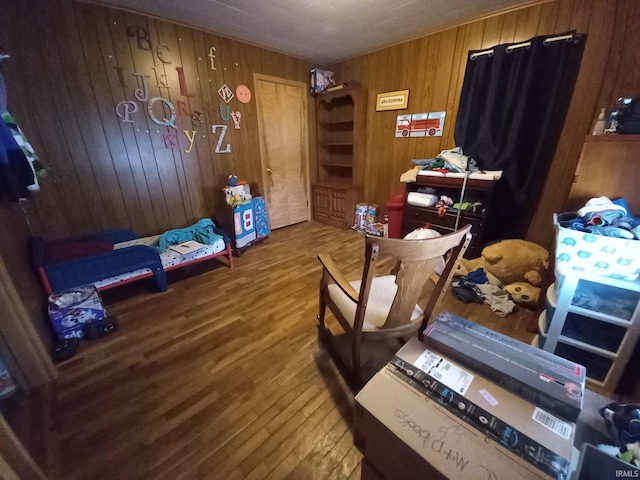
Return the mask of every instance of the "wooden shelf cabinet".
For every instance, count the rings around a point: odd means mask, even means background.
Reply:
[[[402,236],[429,223],[433,229],[443,234],[451,233],[456,229],[457,211],[449,208],[443,217],[438,214],[437,208],[411,205],[406,202],[409,194],[425,187],[433,188],[438,196],[446,195],[452,198],[455,202],[459,202],[463,182],[462,178],[443,177],[418,175],[416,181],[406,184],[402,224]],[[466,258],[475,258],[480,256],[483,245],[483,232],[495,182],[494,180],[486,180],[468,179],[466,187],[465,200],[482,201],[483,207],[475,212],[469,211],[461,211],[458,221],[458,229],[470,224],[472,228],[472,240],[465,255]]]
[[[355,205],[362,191],[361,187],[350,187],[337,184],[321,183],[317,183],[312,186],[313,210],[314,220],[341,228],[354,225],[355,209]]]
[[[637,170],[638,152],[640,148],[640,135],[597,135],[586,137],[575,173],[574,180],[568,197],[564,207],[564,211],[574,211],[580,208],[591,198],[605,196],[613,199],[625,197],[632,214],[640,215],[640,190],[638,186],[637,175],[632,173]]]
[[[318,167],[315,180],[312,186],[313,216],[314,220],[340,227],[347,228],[353,225],[356,204],[362,192],[364,161],[364,153],[366,106],[366,90],[358,85],[326,93],[321,93],[316,96],[317,136],[317,149]]]

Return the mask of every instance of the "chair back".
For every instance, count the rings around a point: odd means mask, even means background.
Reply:
[[[424,327],[428,321],[433,310],[450,284],[457,261],[466,250],[471,239],[470,225],[455,232],[436,238],[416,240],[396,239],[366,236],[366,258],[354,327],[356,331],[361,330],[367,306],[372,281],[376,274],[376,262],[379,257],[394,257],[398,262],[395,282],[398,288],[386,321],[380,330],[396,329],[409,325],[417,303],[426,283],[431,277],[444,255],[452,251],[446,262],[446,266],[424,309]]]

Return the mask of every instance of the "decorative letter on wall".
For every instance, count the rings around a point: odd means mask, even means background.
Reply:
[[[164,144],[165,144],[165,148],[179,148],[178,139],[177,134],[163,134]]]
[[[116,66],[112,67],[117,71],[120,83],[119,86],[124,89],[128,88],[128,86],[126,85],[122,71],[123,69],[123,67]]]
[[[232,99],[234,98],[234,95],[230,88],[225,84],[223,84],[223,85],[218,91],[218,93],[223,100],[227,103]]]
[[[146,28],[138,26],[128,26],[127,29],[127,35],[130,37],[136,37],[137,41],[137,48],[144,50],[151,50],[151,43],[150,39],[149,34]],[[143,42],[146,44],[143,47]]]
[[[178,115],[191,116],[191,115],[188,108],[187,103],[181,100],[179,100],[175,103],[177,103],[178,111]]]
[[[233,119],[235,129],[239,129],[241,128],[240,125],[241,113],[237,111],[230,112]]]
[[[136,76],[136,80],[138,87],[142,82],[142,88],[136,88],[134,92],[134,97],[139,101],[143,102],[148,100],[148,92],[145,80],[144,79],[149,77],[149,76],[137,73],[133,73],[134,76]]]
[[[175,68],[178,74],[181,95],[188,97],[194,97],[195,95],[187,92],[186,79],[185,81],[184,71],[182,67],[177,67]]]
[[[159,74],[155,66],[151,68],[155,71],[154,72],[156,77],[156,81],[157,83],[156,87],[160,89],[165,88],[167,89],[167,93],[170,88],[169,84],[168,86],[167,75],[165,74]]]
[[[215,47],[211,47],[209,51],[208,57],[210,58],[211,69],[214,70],[216,70],[215,64],[214,64],[216,48]]]
[[[231,153],[231,148],[230,144],[227,144],[225,150],[221,150],[222,143],[226,134],[227,126],[225,125],[212,125],[212,133],[215,134],[218,128],[221,128],[222,130],[221,134],[217,142],[215,149],[215,153]]]
[[[171,64],[172,62],[165,59],[162,52],[161,48],[163,48],[169,51],[169,47],[167,45],[163,44],[159,44],[156,48],[156,53],[158,58],[162,63],[167,64]]]
[[[196,128],[202,126],[204,122],[203,118],[202,117],[202,113],[195,110],[191,116],[192,122],[192,126]]]
[[[170,101],[161,97],[154,97],[149,100],[148,105],[148,112],[149,116],[153,122],[159,125],[164,126],[169,126],[176,129],[175,124],[175,119],[176,115],[174,106]],[[157,119],[154,115],[153,108],[155,101],[160,101],[167,105],[170,110],[171,114],[170,119],[164,118],[161,120]]]
[[[133,121],[130,117],[130,115],[138,111],[138,106],[136,102],[130,101],[122,101],[116,105],[115,109],[116,113],[119,118],[123,118],[122,123],[133,123]],[[120,113],[120,108],[122,105],[122,113]]]
[[[230,107],[227,105],[219,105],[219,109],[221,118],[224,121],[228,122],[230,118]],[[222,110],[226,108],[226,111]]]
[[[187,130],[182,130],[189,141],[189,148],[183,151],[187,154],[191,152],[194,143],[196,131],[194,130],[191,131]]]

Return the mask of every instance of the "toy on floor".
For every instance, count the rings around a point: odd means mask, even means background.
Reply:
[[[113,317],[107,317],[99,292],[94,285],[84,285],[60,292],[56,292],[48,297],[48,309],[49,319],[56,338],[52,353],[53,360],[57,362],[66,360],[73,357],[78,350],[81,338],[90,339],[96,339],[118,330],[118,321]]]
[[[604,418],[607,428],[613,436],[617,437],[620,446],[603,444],[596,447],[600,450],[608,454],[634,466],[640,468],[640,403],[621,404],[617,403],[611,403],[599,409],[600,415]]]
[[[509,293],[515,303],[527,307],[533,307],[538,304],[542,282],[549,265],[549,252],[537,244],[523,240],[513,239],[501,241],[485,247],[482,251],[481,257],[469,260],[461,259],[455,275],[464,276],[479,268],[483,268],[491,284],[502,288]]]
[[[640,442],[640,403],[631,403],[625,404],[611,403],[600,409],[600,414],[605,420],[607,428],[611,430],[614,426],[617,433],[618,439],[621,443]]]

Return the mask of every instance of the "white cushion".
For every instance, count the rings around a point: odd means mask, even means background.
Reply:
[[[395,282],[395,276],[390,275],[373,278],[367,308],[363,324],[363,331],[372,331],[377,330],[385,324],[388,315],[397,290],[397,286]],[[357,304],[351,300],[336,284],[330,284],[328,287],[329,296],[335,304],[341,313],[353,328]],[[423,315],[422,309],[416,305],[411,318],[411,322],[422,321]],[[361,280],[350,282],[350,284],[356,291],[360,292]]]

